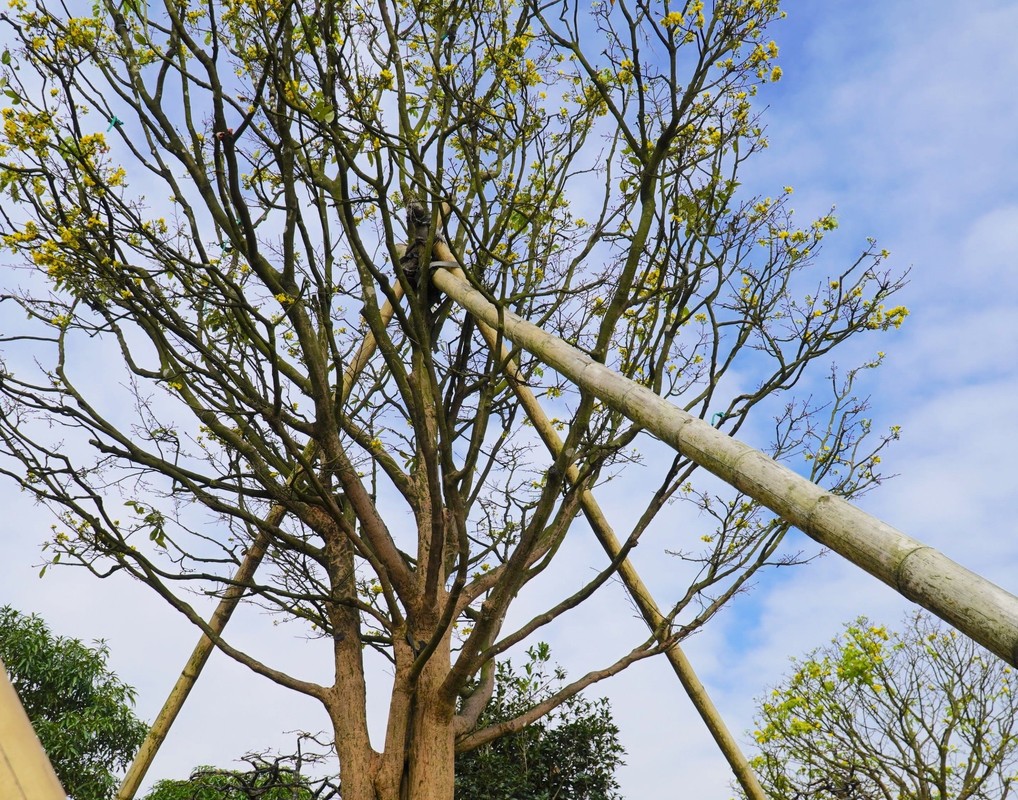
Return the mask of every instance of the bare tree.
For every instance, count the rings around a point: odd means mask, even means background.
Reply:
[[[655,488],[618,551],[586,585],[571,588],[518,630],[503,630],[512,600],[551,564],[591,490],[623,468],[638,468],[640,427],[497,337],[490,347],[475,321],[430,285],[430,264],[456,259],[477,291],[727,432],[770,428],[769,452],[840,495],[854,496],[879,482],[879,451],[895,433],[873,438],[855,379],[882,356],[838,372],[831,351],[858,334],[899,326],[907,311],[887,304],[902,280],[882,270],[883,253],[870,244],[853,264],[821,272],[817,255],[834,217],[796,225],[785,190],[774,199],[740,194],[738,168],[767,143],[751,103],[760,85],[781,77],[767,27],[781,15],[776,0],[561,2],[386,0],[364,3],[282,0],[148,4],[100,0],[93,16],[69,18],[60,4],[16,2],[5,20],[15,45],[2,57],[5,107],[0,185],[12,202],[0,209],[0,236],[22,271],[10,271],[3,299],[28,315],[5,330],[0,402],[1,471],[58,512],[51,553],[102,575],[121,570],[150,585],[231,657],[279,684],[319,699],[332,721],[345,799],[452,797],[454,753],[520,728],[595,682],[668,648],[706,623],[763,566],[799,560],[779,547],[789,526],[739,493],[719,494],[695,482],[697,466],[680,455],[648,475]],[[644,641],[608,645],[605,660],[520,717],[487,731],[474,728],[492,692],[495,659],[599,590],[671,500],[699,506],[709,524],[685,537],[681,557],[695,567]],[[333,642],[334,680],[326,686],[294,676],[240,649],[193,608],[193,590],[261,603]],[[384,747],[371,748],[365,708],[364,647],[388,657],[395,675]],[[516,389],[521,385],[553,406],[563,447],[546,456]],[[255,575],[248,550],[267,562]]]
[[[143,800],[339,800],[341,787],[330,777],[313,776],[316,766],[330,759],[329,745],[322,746],[317,736],[307,733],[300,733],[297,738],[296,752],[286,754],[266,753],[249,753],[240,759],[246,766],[242,769],[224,769],[207,766],[196,768],[186,780],[164,779],[155,784]]]

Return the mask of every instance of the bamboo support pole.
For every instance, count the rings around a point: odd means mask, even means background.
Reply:
[[[2,661],[0,661],[0,797],[4,800],[65,800],[66,796],[17,694],[8,676]]]
[[[474,315],[608,405],[633,420],[685,456],[759,502],[827,548],[833,550],[952,625],[1012,665],[1018,666],[1018,597],[965,568],[930,546],[910,537],[796,474],[761,452],[721,432],[640,385],[621,376],[570,345],[504,309],[498,309],[460,277],[445,269],[434,270],[433,283]]]
[[[673,670],[727,761],[740,785],[750,800],[768,800],[738,743],[731,733],[682,649],[677,643],[664,652]],[[506,360],[505,373],[509,383],[532,423],[554,458],[563,450],[563,442],[534,394],[521,379],[515,364]],[[630,559],[625,558],[619,566],[618,573],[651,631],[659,632],[666,621]],[[622,548],[617,536],[592,493],[584,488],[580,495],[581,507],[595,535],[609,558],[613,560],[619,556]],[[504,359],[508,359],[509,351],[503,344],[499,346],[497,331],[485,322],[478,322],[478,328],[490,348]],[[437,242],[433,251],[440,260],[454,264],[456,258],[444,243]],[[575,465],[568,465],[566,472],[567,479],[574,484],[580,477]],[[453,273],[462,278],[461,270],[453,269]]]
[[[118,791],[116,800],[133,800],[136,793],[156,754],[210,656],[214,645],[209,636],[203,633],[147,734]],[[230,585],[225,591],[207,625],[220,636],[246,590],[246,584],[252,579],[268,548],[270,541],[269,534],[262,529],[251,544]],[[348,396],[352,385],[374,352],[376,345],[375,337],[368,331],[358,350],[344,372],[341,402]],[[265,519],[268,526],[278,526],[285,515],[285,509],[280,505],[274,505]],[[388,325],[394,312],[392,304],[386,300],[380,311],[383,325]],[[303,453],[306,460],[313,459],[316,447],[312,440]],[[397,283],[392,286],[397,302],[402,295],[402,287]],[[295,481],[299,474],[299,468],[289,480]]]

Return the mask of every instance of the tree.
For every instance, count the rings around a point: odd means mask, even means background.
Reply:
[[[739,493],[718,493],[686,456],[648,459],[654,487],[622,545],[585,585],[572,585],[517,630],[502,630],[512,601],[552,564],[579,511],[591,518],[590,489],[640,461],[640,428],[521,352],[490,346],[476,322],[430,286],[431,261],[457,258],[475,289],[730,434],[742,431],[816,482],[850,498],[879,482],[879,451],[893,434],[873,436],[854,381],[881,356],[840,372],[831,366],[832,352],[860,334],[899,326],[907,311],[887,304],[901,285],[871,242],[854,262],[819,272],[818,253],[834,216],[796,225],[787,190],[770,199],[740,192],[739,167],[767,143],[751,104],[760,86],[781,77],[767,27],[781,16],[776,0],[580,3],[286,0],[142,3],[99,0],[91,16],[68,18],[61,4],[16,2],[6,21],[14,44],[0,62],[10,107],[3,109],[1,237],[23,268],[4,296],[28,317],[9,333],[0,391],[1,470],[60,515],[51,552],[103,576],[120,570],[146,583],[203,630],[224,653],[277,683],[321,700],[332,724],[346,799],[452,797],[455,755],[523,728],[593,683],[670,647],[705,624],[761,567],[800,560],[780,547],[788,525]],[[612,643],[603,661],[512,722],[475,729],[495,684],[495,657],[533,636],[606,583],[668,503],[676,498],[700,508],[708,524],[676,548],[691,571],[642,642]],[[334,680],[324,686],[287,673],[237,647],[195,611],[188,589],[260,603],[333,642]],[[385,747],[374,752],[366,723],[363,647],[376,648],[391,661],[394,677]],[[523,388],[552,404],[564,446],[548,457],[528,426]],[[87,364],[111,365],[100,387]]]
[[[574,800],[614,800],[620,797],[614,775],[624,753],[607,699],[591,701],[575,694],[553,712],[527,727],[456,757],[456,796],[465,800],[480,800],[484,798],[514,798],[518,800],[549,800],[570,798]],[[528,660],[518,672],[509,661],[497,663],[495,688],[491,701],[477,722],[480,728],[509,722],[554,695],[566,678],[562,668],[548,669],[550,652],[546,643],[540,643],[528,650]]]
[[[9,606],[0,608],[0,658],[6,666],[10,678],[64,788],[74,800],[109,800],[116,789],[115,773],[128,765],[145,735],[146,727],[133,713],[134,690],[119,680],[107,667],[108,648],[102,643],[90,648],[78,640],[53,636],[43,620],[35,615],[23,615]]]
[[[291,780],[292,776],[281,766],[273,775],[262,765],[256,763],[250,771],[224,770],[208,767],[202,767],[194,771],[187,780],[164,779],[158,782],[144,800],[317,800],[304,783]]]
[[[323,761],[325,756],[316,752],[307,752],[304,745],[307,740],[317,742],[317,738],[303,733],[298,739],[297,753],[284,756],[271,756],[264,754],[249,754],[242,759],[250,766],[245,770],[231,770],[203,767],[194,770],[187,780],[160,780],[143,800],[336,800],[340,797],[338,784],[330,778],[310,779],[303,771],[305,766]]]
[[[847,626],[842,636],[798,661],[786,682],[760,703],[755,736],[762,753],[753,761],[770,796],[781,799],[854,800],[877,798],[1001,799],[1010,797],[1018,783],[1018,702],[1012,669],[966,637],[944,629],[923,612],[906,619],[906,630],[895,634],[862,618]]]

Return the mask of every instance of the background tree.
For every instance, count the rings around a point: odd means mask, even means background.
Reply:
[[[199,767],[185,780],[165,779],[157,782],[143,800],[318,800],[307,782],[293,775],[286,766],[275,764],[271,771],[268,764],[254,763],[250,770],[226,770],[209,767]],[[331,795],[321,794],[317,797],[339,797],[334,791]]]
[[[22,614],[8,606],[0,607],[0,658],[6,666],[10,678],[64,788],[74,800],[109,800],[117,789],[116,773],[127,766],[145,735],[146,727],[133,713],[134,690],[120,681],[106,667],[108,651],[103,642],[90,648],[78,640],[54,636],[40,617]]]
[[[513,798],[517,800],[552,800],[556,798],[580,800],[613,800],[620,797],[614,774],[624,754],[607,699],[592,701],[576,694],[549,714],[528,727],[456,756],[456,797],[471,800],[486,798]],[[528,649],[528,659],[521,670],[514,669],[511,662],[499,662],[496,667],[496,682],[492,699],[477,723],[482,728],[510,721],[553,696],[565,679],[565,673],[559,668],[549,669],[550,650],[545,642]]]
[[[857,800],[876,798],[1004,799],[1011,796],[1018,785],[1018,702],[1013,669],[966,637],[942,627],[924,612],[908,617],[903,633],[891,633],[861,617],[828,646],[814,651],[799,662],[786,683],[761,702],[755,737],[763,752],[753,761],[770,796],[780,799]]]
[[[336,800],[340,797],[338,782],[329,778],[311,778],[305,772],[305,767],[320,764],[325,758],[321,753],[307,750],[306,742],[317,742],[317,738],[304,733],[299,737],[297,752],[291,755],[271,756],[264,754],[249,754],[242,759],[249,767],[243,770],[231,770],[203,767],[194,770],[187,780],[161,780],[155,784],[144,800]]]
[[[433,245],[442,239],[478,290],[686,409],[758,444],[839,494],[853,496],[878,482],[879,450],[853,382],[881,357],[832,372],[831,352],[860,333],[898,326],[907,312],[885,305],[900,285],[871,243],[854,263],[820,271],[817,255],[834,217],[796,225],[785,189],[772,198],[739,193],[739,166],[767,143],[750,105],[760,85],[781,77],[767,27],[780,16],[777,0],[588,3],[274,0],[150,4],[100,0],[90,16],[68,17],[61,3],[17,1],[6,19],[12,46],[0,59],[8,108],[2,109],[0,237],[20,267],[2,298],[23,308],[7,335],[0,393],[1,470],[59,514],[52,551],[103,576],[121,570],[144,582],[205,631],[222,651],[274,682],[319,699],[331,719],[346,799],[452,797],[454,756],[529,725],[594,682],[665,649],[702,626],[764,565],[797,561],[779,548],[788,526],[743,496],[696,482],[696,466],[681,456],[659,463],[641,514],[622,538],[630,549],[673,498],[695,504],[708,522],[673,548],[689,566],[660,626],[644,641],[611,644],[602,662],[512,721],[476,728],[495,684],[495,658],[585,600],[614,574],[618,559],[548,601],[546,611],[512,631],[503,630],[510,603],[552,564],[577,515],[581,494],[639,460],[640,428],[521,353],[512,354],[521,379],[552,406],[565,443],[560,455],[547,457],[529,428],[498,348],[489,348],[471,319],[428,289]],[[190,590],[219,594],[232,589],[332,640],[333,679],[325,686],[278,669],[211,630],[190,601]],[[363,647],[373,647],[390,660],[394,676],[387,732],[379,753],[368,737]],[[232,577],[249,550],[266,556],[257,579]],[[378,350],[361,372],[349,368],[368,333]],[[113,364],[96,387],[96,363]]]

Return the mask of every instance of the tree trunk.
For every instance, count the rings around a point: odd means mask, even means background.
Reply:
[[[359,727],[355,718],[361,715],[362,708],[355,702],[344,702],[341,692],[335,692],[327,706],[331,718],[340,767],[341,788],[343,800],[379,800],[383,796],[375,792],[375,776],[378,764],[378,757],[371,747],[365,731],[365,737],[358,736],[355,729]]]
[[[444,657],[436,651],[421,673],[411,725],[411,736],[406,748],[407,772],[401,796],[408,800],[453,800],[454,792],[455,748],[453,725],[454,705],[441,695],[442,686],[449,669],[447,648]]]
[[[365,795],[373,800],[452,800],[454,793],[454,773],[455,759],[454,724],[455,700],[449,698],[442,688],[450,668],[450,638],[446,634],[416,677],[414,672],[415,650],[407,641],[396,641],[394,648],[397,664],[389,710],[388,727],[384,753],[379,757],[373,794]],[[344,771],[343,798],[349,800],[346,790],[346,765],[340,765]],[[407,639],[414,640],[412,633]]]

